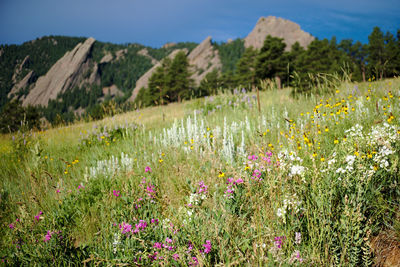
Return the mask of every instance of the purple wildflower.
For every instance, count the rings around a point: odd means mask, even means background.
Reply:
[[[205,248],[203,252],[203,253],[208,254],[210,251],[211,253],[212,246],[210,241],[208,240],[207,239],[205,244],[203,244],[204,249]]]
[[[45,235],[44,242],[48,242],[51,238],[53,233],[51,231],[47,231],[47,234]]]

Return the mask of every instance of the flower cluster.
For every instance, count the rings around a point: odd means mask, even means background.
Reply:
[[[224,197],[228,199],[232,199],[234,198],[234,194],[236,186],[239,184],[245,183],[243,182],[245,181],[241,178],[236,179],[236,180],[233,178],[228,178],[226,182],[227,186],[226,191],[224,193]]]

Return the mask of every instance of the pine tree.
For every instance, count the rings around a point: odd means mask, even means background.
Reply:
[[[190,78],[189,67],[189,63],[187,58],[185,52],[181,51],[182,52],[177,53],[170,66],[168,70],[165,78],[166,82],[166,89],[167,89],[166,93],[169,97],[170,101],[176,101],[180,102],[183,99],[187,99],[193,96],[193,82]]]
[[[248,88],[249,89],[254,84],[255,76],[255,68],[256,58],[258,53],[259,52],[252,47],[248,47],[250,48],[247,48],[238,62],[236,68],[236,73],[235,77],[236,83],[239,86],[243,86]]]
[[[286,74],[287,60],[287,55],[284,51],[286,46],[282,38],[273,37],[269,35],[266,38],[258,56],[257,57],[255,65],[255,76],[257,80],[276,78],[279,84],[283,77],[284,79]]]
[[[367,59],[370,72],[376,77],[383,78],[384,74],[384,62],[385,64],[384,55],[385,46],[384,41],[384,37],[379,27],[375,27],[372,32],[369,36],[368,59]]]

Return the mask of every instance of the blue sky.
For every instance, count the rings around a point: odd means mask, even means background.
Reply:
[[[168,42],[192,41],[200,42],[210,34],[215,41],[225,41],[229,38],[243,38],[252,30],[259,17],[271,15],[291,20],[299,24],[302,29],[321,39],[336,36],[338,40],[349,38],[366,42],[374,26],[379,26],[384,32],[389,31],[395,34],[400,27],[400,0],[301,0],[297,1],[283,0],[171,0],[71,0],[67,1],[55,0],[0,0],[0,44],[20,43],[46,35],[59,35],[93,37],[98,40],[116,43],[139,43],[155,47],[159,47]]]

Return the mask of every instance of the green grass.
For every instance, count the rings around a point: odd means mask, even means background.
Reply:
[[[238,94],[227,93],[212,97],[135,111],[94,122],[83,122],[42,132],[17,134],[13,137],[5,134],[0,140],[0,158],[1,196],[0,202],[1,242],[0,257],[8,265],[83,264],[117,265],[122,264],[184,266],[197,263],[209,266],[220,265],[283,265],[349,266],[372,265],[371,241],[373,237],[396,226],[399,201],[399,159],[400,137],[399,127],[400,79],[360,84],[342,83],[332,95],[291,98],[289,89],[260,91],[261,113],[257,108],[256,93]],[[358,124],[364,128],[360,132],[347,130]],[[144,171],[148,165],[152,172]]]

